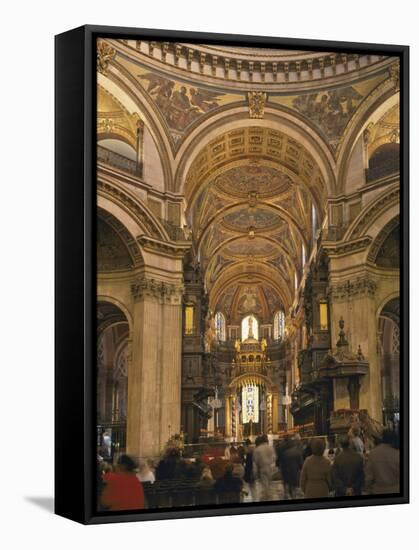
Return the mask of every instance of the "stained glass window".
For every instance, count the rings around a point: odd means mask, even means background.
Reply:
[[[279,340],[284,338],[285,332],[285,315],[283,310],[278,310],[280,311],[277,311],[274,317],[274,325],[273,330],[274,336],[274,340]]]
[[[215,316],[216,336],[218,341],[225,341],[226,339],[226,322],[223,313],[219,312],[217,312]]]

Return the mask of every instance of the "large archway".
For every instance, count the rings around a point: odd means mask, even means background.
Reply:
[[[117,455],[125,451],[126,447],[126,434],[128,395],[128,343],[130,339],[130,329],[127,317],[121,309],[109,301],[100,300],[97,305],[97,434],[99,451],[105,460],[114,461]]]

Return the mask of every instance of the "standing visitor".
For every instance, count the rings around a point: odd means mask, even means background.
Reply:
[[[365,481],[366,489],[369,494],[392,494],[400,492],[400,453],[399,449],[394,448],[395,439],[394,432],[387,429],[383,431],[381,443],[371,450],[369,454],[365,470]]]
[[[300,474],[303,463],[303,452],[299,437],[299,436],[292,439],[288,439],[286,443],[280,451],[279,460],[284,486],[284,492],[285,498],[293,499],[296,498],[296,491],[300,481]]]
[[[355,425],[349,432],[349,436],[351,440],[351,445],[354,451],[362,456],[363,456],[365,447],[363,442],[360,436],[361,435],[361,431],[359,427]]]
[[[332,475],[333,487],[335,491],[335,496],[357,496],[361,494],[364,478],[364,467],[362,457],[351,448],[349,436],[345,435],[340,438],[340,446],[342,450],[336,457],[332,469]]]
[[[245,460],[244,475],[243,479],[248,485],[251,496],[252,502],[256,502],[256,493],[255,480],[253,468],[253,456],[254,448],[250,440],[246,440],[246,455]]]
[[[155,480],[155,476],[150,466],[149,462],[145,460],[141,460],[140,462],[137,477],[143,484],[144,482],[153,484]]]
[[[107,475],[104,477],[105,485],[102,492],[101,501],[101,505],[103,509],[111,511],[144,509],[144,494],[142,485],[135,473],[136,465],[132,458],[127,455],[122,455],[119,459],[116,471]]]
[[[269,445],[267,435],[261,435],[256,441],[256,447],[253,453],[253,466],[256,480],[260,483],[261,491],[260,500],[264,501],[266,500],[270,500],[270,494],[273,471],[273,469],[275,462],[275,450]]]
[[[323,456],[326,447],[323,439],[313,439],[311,445],[312,455],[305,460],[301,473],[301,488],[304,493],[305,498],[323,498],[328,497],[332,486],[331,479],[331,464],[329,460]]]

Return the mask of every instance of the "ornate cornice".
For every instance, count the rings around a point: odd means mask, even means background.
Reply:
[[[379,71],[389,63],[389,57],[345,53],[301,51],[294,51],[275,49],[217,47],[207,45],[141,40],[112,40],[112,44],[119,52],[133,60],[144,62],[160,71],[169,71],[181,77],[193,80],[205,78],[210,84],[232,88],[251,89],[256,86],[290,90],[303,87],[308,90],[322,86],[331,86],[361,78]]]
[[[372,239],[370,236],[366,236],[355,240],[343,242],[334,242],[329,244],[326,240],[322,244],[322,248],[326,249],[329,256],[342,256],[347,255],[364,250],[371,244]]]
[[[357,277],[355,279],[343,281],[338,283],[332,284],[329,288],[329,296],[336,301],[344,301],[350,298],[361,296],[374,296],[377,289],[377,282],[367,275],[363,276]]]
[[[150,238],[144,235],[137,238],[137,242],[146,250],[155,253],[171,257],[182,258],[187,250],[191,247],[191,242],[186,242],[176,243],[176,244]]]
[[[149,298],[156,300],[160,303],[175,305],[181,305],[184,291],[184,287],[182,283],[172,283],[155,279],[145,275],[142,275],[135,280],[131,285],[131,291],[135,301],[140,301],[148,297]]]

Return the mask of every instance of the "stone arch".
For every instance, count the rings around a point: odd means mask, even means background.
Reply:
[[[179,148],[177,166],[175,177],[174,187],[177,192],[184,192],[186,177],[193,162],[203,148],[216,138],[230,131],[250,127],[258,126],[285,134],[294,140],[302,144],[315,160],[321,176],[325,183],[329,194],[333,195],[335,190],[334,159],[326,144],[314,129],[304,122],[294,113],[269,106],[265,110],[265,115],[263,119],[249,119],[248,106],[240,106],[236,104],[225,109],[202,123],[193,131],[187,137]]]
[[[384,191],[368,204],[352,222],[346,232],[343,240],[349,240],[361,237],[365,235],[369,235],[374,239],[385,224],[399,213],[400,207],[400,189],[399,182]]]
[[[399,215],[397,215],[384,225],[384,226],[378,234],[375,239],[369,247],[369,251],[367,257],[367,261],[375,264],[381,248],[387,239],[396,228],[400,226],[400,219]]]
[[[115,298],[113,295],[109,294],[99,293],[97,296],[97,304],[101,303],[106,302],[113,305],[121,311],[124,316],[129,327],[129,334],[132,334],[133,321],[131,312],[129,307],[119,299]]]
[[[134,236],[145,234],[148,236],[163,240],[169,240],[169,236],[161,223],[145,204],[140,201],[136,195],[118,183],[111,181],[103,176],[99,176],[97,182],[97,188],[98,204],[103,205],[107,204],[116,217],[121,216],[120,221],[131,228],[131,231],[135,231]]]
[[[115,269],[131,269],[142,264],[143,261],[140,249],[134,237],[127,228],[114,214],[99,206],[97,210],[97,263],[97,269],[100,271],[107,271],[106,264],[102,269],[100,264],[101,260],[99,255],[101,243],[101,232],[108,228],[105,232],[107,240],[111,239],[111,246],[121,251],[115,259]],[[116,255],[112,254],[110,259]],[[105,250],[110,247],[105,246]],[[103,244],[106,245],[105,241]]]
[[[158,153],[163,172],[165,185],[165,190],[172,188],[172,181],[173,179],[170,160],[173,156],[170,141],[160,119],[158,114],[147,96],[135,83],[132,77],[118,64],[113,63],[111,69],[105,77],[103,74],[98,74],[98,83],[110,93],[119,97],[122,105],[130,112],[139,113],[142,119],[149,131]]]
[[[347,178],[349,165],[354,148],[360,137],[369,124],[377,121],[390,109],[400,101],[400,93],[395,89],[392,81],[388,78],[376,89],[370,95],[358,108],[353,118],[349,123],[340,146],[337,162],[337,182],[341,182],[336,192],[341,193],[345,192]]]

